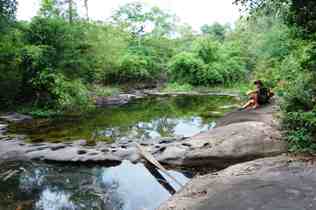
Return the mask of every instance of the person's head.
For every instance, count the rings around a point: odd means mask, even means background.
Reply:
[[[253,83],[255,84],[257,88],[259,88],[263,86],[263,82],[261,80],[257,80]]]

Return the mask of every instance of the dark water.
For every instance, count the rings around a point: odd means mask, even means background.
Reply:
[[[48,165],[43,163],[29,163],[14,162],[1,165],[0,174],[12,169],[17,170],[17,173],[5,181],[0,177],[0,210],[12,210],[20,208],[26,210],[95,210],[152,210],[156,208],[171,196],[172,190],[180,190],[179,186],[167,177],[164,178],[172,183],[169,188],[158,182],[156,171],[151,173],[144,165],[140,164],[135,165],[129,162],[124,162],[120,165],[115,167],[98,167],[76,166]],[[174,171],[170,171],[180,182],[184,184],[188,181],[190,176]]]
[[[27,124],[15,126],[11,126],[11,133],[27,134],[33,141],[62,141],[94,138],[101,141],[117,141],[126,139],[135,141],[165,137],[183,136],[188,137],[209,129],[215,125],[214,121],[225,113],[231,110],[238,103],[235,98],[224,96],[179,96],[175,97],[156,97],[137,100],[124,106],[100,109],[90,115],[77,119],[65,118],[52,121],[42,120],[35,121],[31,124]]]
[[[123,162],[120,166],[111,167],[71,165],[52,165],[36,162],[12,162],[0,164],[0,210],[86,210],[153,210],[166,200],[181,187],[158,171],[142,164],[133,164],[129,162]],[[134,141],[165,137],[184,136],[191,136],[211,128],[215,125],[214,121],[225,113],[231,110],[238,101],[231,97],[195,97],[183,96],[179,97],[160,97],[137,100],[125,106],[100,109],[88,116],[75,119],[67,118],[51,120],[36,120],[31,124],[17,125],[10,128],[12,133],[27,134],[32,141],[42,140],[47,141],[63,141],[83,139],[88,139],[94,136],[101,141],[121,141],[125,139],[129,139]],[[190,173],[172,170],[170,171],[183,185],[190,180]],[[6,171],[10,176],[5,180],[7,176]]]

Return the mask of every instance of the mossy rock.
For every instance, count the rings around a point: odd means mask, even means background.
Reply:
[[[208,111],[210,112],[202,113],[203,118],[204,117],[214,118],[223,117],[224,115],[224,113],[215,111]]]
[[[114,143],[114,141],[112,137],[106,136],[98,136],[96,140],[98,141],[110,143]]]
[[[96,146],[97,142],[94,140],[87,140],[86,142],[86,146]]]

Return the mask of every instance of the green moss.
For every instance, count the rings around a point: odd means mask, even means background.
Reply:
[[[108,136],[98,136],[96,139],[96,141],[106,142],[109,143],[113,143],[114,141],[114,139]]]

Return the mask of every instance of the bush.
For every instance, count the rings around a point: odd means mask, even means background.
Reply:
[[[212,63],[214,64],[210,64],[205,67],[203,72],[201,76],[200,74],[200,80],[201,80],[203,84],[213,84],[224,83],[224,78],[222,70],[221,64],[217,63]]]
[[[283,128],[287,131],[287,138],[291,152],[309,152],[316,151],[316,143],[314,139],[316,132],[316,120],[315,91],[314,82],[315,80],[312,74],[301,73],[295,80],[290,82],[286,85],[284,95],[282,99],[281,106],[283,112],[282,119]]]
[[[193,85],[197,85],[201,84],[201,82],[200,78],[203,77],[204,65],[203,61],[192,53],[184,52],[183,52],[174,56],[169,64],[169,72],[173,81],[176,81],[182,83],[187,83]]]
[[[218,61],[220,55],[219,52],[220,46],[219,48],[219,43],[213,39],[209,37],[204,37],[197,39],[193,44],[193,50],[204,62],[204,63],[208,64],[213,62]]]
[[[301,152],[308,153],[315,153],[316,149],[316,143],[313,139],[312,135],[311,134],[307,129],[303,128],[302,128],[298,130],[289,131],[288,134],[287,139],[289,143],[289,150],[290,152],[299,153],[303,153]]]
[[[53,104],[58,108],[69,111],[75,111],[89,108],[91,107],[91,103],[88,90],[84,84],[79,80],[67,80],[63,74],[57,73],[52,73],[48,70],[46,70],[41,72],[38,76],[31,81],[34,88],[40,93],[48,94],[52,100]],[[51,101],[47,101],[48,103]]]
[[[12,30],[4,35],[0,34],[1,39],[0,44],[0,107],[8,107],[12,105],[16,100],[18,95],[24,87],[21,85],[22,79],[22,73],[19,67],[21,61],[20,52],[20,48],[23,46],[21,40],[21,34],[16,30]]]
[[[281,107],[283,111],[287,113],[291,112],[302,111],[309,111],[313,109],[314,105],[315,94],[316,92],[314,84],[315,84],[315,79],[314,79],[312,74],[301,73],[294,81],[290,81],[285,85],[284,90],[284,98],[283,96]]]
[[[116,87],[112,87],[106,86],[105,87],[103,86],[95,85],[90,88],[93,93],[97,96],[102,97],[118,95],[120,93],[120,89]]]
[[[187,92],[192,90],[192,86],[189,84],[183,84],[173,83],[169,83],[164,89],[163,91],[168,92]]]
[[[143,56],[138,56],[140,55],[134,54],[129,53],[124,56],[123,57],[120,61],[118,72],[116,72],[116,77],[118,77],[120,82],[129,81],[140,81],[148,79],[152,78],[151,77],[151,76],[148,69],[149,63]]]

